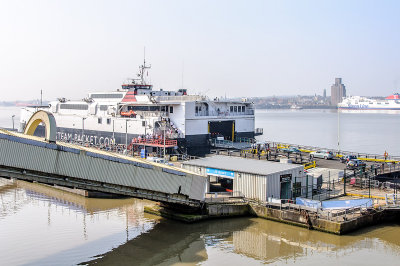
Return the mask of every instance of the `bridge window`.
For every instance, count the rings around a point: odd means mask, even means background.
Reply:
[[[230,106],[230,112],[233,112],[233,106]]]
[[[86,104],[60,104],[60,109],[64,109],[81,110],[88,110],[88,105]]]
[[[234,106],[234,112],[237,112],[237,106]]]
[[[111,118],[107,118],[107,124],[111,124]]]
[[[98,118],[98,124],[102,124],[102,118]]]
[[[173,106],[170,106],[170,113],[173,113]]]
[[[94,99],[97,98],[111,98],[109,99],[123,98],[123,94],[109,94],[111,93],[105,94],[106,93],[100,94],[101,93],[97,94],[91,94],[90,97]]]
[[[160,106],[128,106],[127,108],[128,110],[137,111],[160,111]]]
[[[99,107],[100,111],[107,111],[108,106],[106,105],[100,105],[100,109]]]
[[[245,106],[242,106],[242,112],[245,112]]]
[[[238,107],[238,112],[242,112],[241,109],[243,107],[239,106]]]

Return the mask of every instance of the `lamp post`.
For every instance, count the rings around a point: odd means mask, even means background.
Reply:
[[[13,128],[12,126],[14,132],[14,119],[15,115],[12,115],[12,122]]]
[[[337,127],[338,129],[337,136],[338,140],[337,138],[338,150],[338,154],[340,154],[340,110],[341,109],[337,108],[338,117],[337,118],[338,123]]]
[[[85,122],[86,117],[82,117],[82,144],[84,144],[84,120]]]
[[[146,132],[147,126],[147,121],[145,118],[144,123],[145,127],[145,131],[144,136],[148,135],[147,134],[147,130]],[[146,150],[146,138],[143,143],[144,143],[143,149]]]
[[[127,137],[128,133],[128,120],[130,119],[126,119],[126,127],[125,142],[125,149],[127,150],[128,145],[127,144],[128,141],[127,140],[128,135]]]
[[[162,120],[161,125],[162,123],[163,135],[163,157],[165,161],[166,150],[165,149],[165,135],[166,125],[166,121],[164,120]]]

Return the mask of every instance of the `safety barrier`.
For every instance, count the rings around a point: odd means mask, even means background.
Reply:
[[[304,165],[304,169],[306,170],[311,168],[315,168],[316,166],[316,161],[315,160],[313,161],[308,163],[302,164]]]
[[[385,201],[387,206],[392,207],[400,207],[400,195],[396,193],[397,194],[386,194],[385,197]]]
[[[133,144],[146,145],[167,146],[177,146],[177,140],[165,139],[145,139],[147,138],[139,139],[135,139],[137,138],[133,139],[131,143]]]
[[[205,201],[208,203],[214,202],[217,203],[242,203],[246,202],[245,197],[243,193],[239,191],[236,191],[232,192],[216,192],[206,193]]]
[[[300,150],[300,151],[309,153],[314,151],[321,150],[325,150],[333,152],[336,156],[337,157],[341,157],[347,155],[356,155],[358,159],[363,160],[375,162],[398,163],[400,163],[400,156],[393,156],[389,155],[386,153],[381,155],[375,154],[361,153],[348,151],[344,151],[335,149],[324,148],[320,147],[303,145],[293,144],[278,142],[267,142],[270,146],[271,147],[275,147],[278,149],[286,148],[290,147],[294,147]]]

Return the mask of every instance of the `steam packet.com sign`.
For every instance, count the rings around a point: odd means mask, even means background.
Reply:
[[[234,177],[234,172],[232,171],[218,169],[210,168],[206,168],[206,171],[207,175],[211,175],[220,177],[229,178],[233,179]]]

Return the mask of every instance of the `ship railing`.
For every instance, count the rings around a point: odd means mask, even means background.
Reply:
[[[180,96],[154,96],[154,99],[157,101],[195,101],[203,101],[207,100],[207,98],[206,96],[194,95],[184,95]]]
[[[136,114],[140,116],[145,118],[150,117],[167,117],[168,115],[168,113],[164,111],[135,111]]]
[[[255,134],[258,135],[262,135],[263,133],[263,128],[256,128],[255,130]]]
[[[195,116],[211,116],[224,117],[239,116],[250,115],[254,115],[254,110],[247,110],[244,112],[239,112],[221,111],[199,111],[195,113]]]
[[[159,145],[163,146],[165,143],[165,146],[177,146],[177,140],[165,139],[138,139],[136,138],[132,140],[132,144],[147,145]]]

